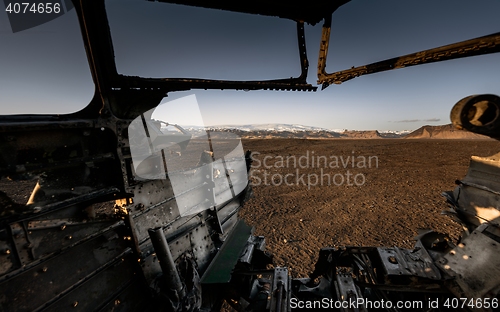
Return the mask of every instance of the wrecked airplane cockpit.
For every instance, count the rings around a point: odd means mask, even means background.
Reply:
[[[272,267],[272,256],[265,251],[265,237],[253,236],[253,229],[238,219],[238,211],[251,194],[247,173],[253,160],[235,135],[202,130],[193,132],[177,125],[175,120],[157,121],[154,110],[169,92],[197,89],[270,90],[316,91],[307,81],[308,61],[305,45],[304,23],[315,24],[324,21],[318,64],[318,83],[325,88],[365,74],[468,56],[500,52],[500,33],[494,34],[330,74],[325,71],[332,14],[349,0],[305,2],[284,2],[158,1],[288,19],[296,22],[300,72],[296,78],[244,81],[191,78],[147,78],[119,74],[116,67],[113,43],[104,0],[72,1],[78,17],[95,89],[94,98],[79,112],[63,115],[0,115],[0,178],[5,181],[37,181],[27,204],[16,202],[4,190],[0,191],[0,311],[131,311],[160,310],[177,311],[220,310],[224,301],[237,310],[268,311],[288,311],[295,308],[322,307],[353,311],[363,311],[381,308],[396,311],[406,308],[424,311],[452,308],[491,311],[497,309],[500,289],[499,230],[500,156],[472,159],[469,172],[453,192],[444,194],[452,207],[448,213],[464,225],[465,234],[457,244],[445,235],[429,231],[421,233],[413,250],[395,247],[351,247],[322,249],[314,271],[309,278],[292,279],[284,267]],[[454,126],[499,139],[500,98],[494,95],[468,96],[451,110]]]

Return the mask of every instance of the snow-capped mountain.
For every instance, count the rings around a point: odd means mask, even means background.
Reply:
[[[400,135],[400,136],[408,134],[414,131],[415,130],[399,130],[401,131],[395,130],[382,130],[378,132],[382,134],[391,134]]]
[[[236,125],[222,125],[212,126],[206,127],[212,129],[235,129],[243,131],[276,131],[280,132],[287,131],[293,132],[306,131],[331,131],[324,128],[311,126],[307,126],[295,124],[284,124],[272,123],[270,124],[258,124]]]
[[[269,124],[224,125],[211,126],[201,127],[203,126],[182,125],[182,128],[193,134],[204,134],[207,129],[213,132],[229,132],[237,135],[242,138],[273,138],[318,139],[378,139],[417,138],[429,138],[433,137],[440,138],[476,138],[476,136],[454,129],[451,125],[439,126],[426,126],[414,131],[412,130],[359,130],[337,129],[328,129],[320,127],[293,124],[267,123]],[[420,132],[425,133],[438,133],[440,134],[426,135],[420,134]],[[161,127],[164,131],[168,129]]]
[[[393,130],[380,131],[374,130],[367,131],[361,130],[335,129],[330,129],[319,127],[296,124],[267,123],[267,124],[224,125],[208,126],[204,127],[200,126],[182,125],[184,129],[190,132],[195,133],[201,132],[207,130],[222,132],[233,132],[244,138],[352,138],[368,139],[379,138],[400,138],[413,131],[411,130],[397,131]]]

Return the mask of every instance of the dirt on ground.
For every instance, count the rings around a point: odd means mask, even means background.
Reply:
[[[255,227],[255,234],[266,236],[267,250],[274,254],[276,265],[289,267],[293,277],[305,277],[313,270],[320,248],[331,246],[394,246],[412,248],[419,229],[430,229],[449,234],[455,241],[461,233],[461,226],[440,212],[449,208],[441,192],[454,189],[456,180],[465,177],[471,155],[488,156],[500,152],[500,142],[489,140],[415,140],[393,139],[367,140],[344,140],[256,139],[242,141],[244,149],[252,151],[255,160],[250,175],[254,196],[241,210],[240,215],[246,222]]]
[[[430,140],[380,139],[354,140],[332,139],[252,139],[243,141],[243,149],[252,151],[254,160],[250,174],[254,195],[240,211],[240,216],[249,224],[255,227],[255,235],[265,235],[268,250],[273,254],[276,266],[288,266],[293,277],[306,277],[314,268],[320,248],[335,246],[394,246],[412,248],[419,229],[430,229],[449,234],[452,239],[458,240],[462,226],[440,213],[449,208],[440,193],[454,189],[456,180],[465,177],[471,155],[488,156],[500,152],[500,142],[492,140]],[[14,203],[1,203],[5,206],[26,203],[36,181],[9,181],[3,178],[0,189],[9,195]]]

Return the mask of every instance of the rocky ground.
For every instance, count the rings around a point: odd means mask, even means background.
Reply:
[[[460,236],[461,227],[447,216],[440,215],[447,207],[445,200],[440,194],[444,191],[453,190],[455,180],[465,177],[471,155],[486,156],[500,152],[500,142],[492,140],[446,140],[368,139],[364,140],[326,139],[313,140],[297,139],[243,139],[243,149],[253,151],[254,161],[250,177],[255,196],[241,209],[240,216],[255,228],[255,234],[266,236],[267,250],[274,254],[276,265],[289,267],[294,277],[305,277],[314,267],[320,248],[328,246],[355,245],[412,247],[419,229],[427,228],[446,233],[456,240]],[[26,203],[35,181],[22,181],[14,183],[4,179],[1,183],[0,190],[4,191],[17,203]]]
[[[465,176],[471,155],[487,156],[500,152],[500,143],[492,140],[407,140],[401,139],[367,140],[319,140],[273,139],[269,140],[244,140],[243,148],[253,151],[255,159],[251,175],[255,196],[240,212],[241,217],[254,226],[256,235],[265,235],[267,242],[267,249],[274,254],[276,264],[290,267],[293,277],[305,277],[313,269],[320,247],[348,245],[412,247],[419,229],[428,228],[449,234],[452,238],[457,239],[462,228],[448,217],[440,214],[448,208],[445,200],[440,194],[455,187],[454,181]]]

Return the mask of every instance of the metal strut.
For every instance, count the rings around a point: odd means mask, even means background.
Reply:
[[[330,38],[331,20],[331,16],[326,18],[322,30],[322,34],[318,62],[318,84],[322,84],[322,90],[332,84],[340,84],[351,79],[364,75],[390,70],[423,64],[443,61],[460,58],[500,52],[500,32],[481,37],[426,50],[389,59],[370,64],[332,73],[327,73],[325,69],[328,50],[328,46]]]

